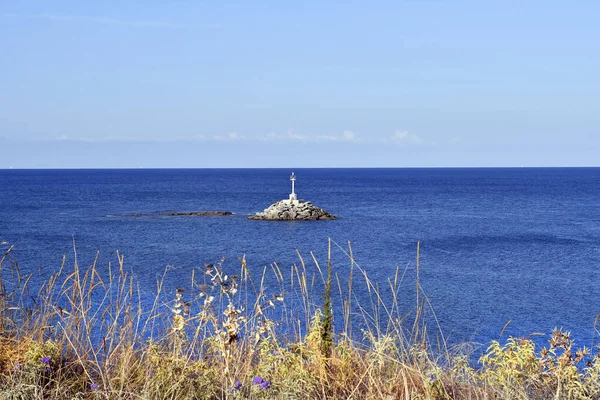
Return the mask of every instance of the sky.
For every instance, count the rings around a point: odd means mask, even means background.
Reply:
[[[0,1],[0,168],[105,168],[388,167],[595,166],[600,165],[600,1],[471,1],[453,0],[365,1],[136,1]]]

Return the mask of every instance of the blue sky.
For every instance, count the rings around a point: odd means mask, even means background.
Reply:
[[[454,1],[430,0],[358,2],[206,1],[0,1],[0,168],[165,167],[336,167],[493,166],[600,166],[600,23],[600,1]]]

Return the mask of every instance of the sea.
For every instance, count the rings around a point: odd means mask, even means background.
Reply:
[[[238,273],[242,256],[258,281],[265,270],[267,290],[279,290],[270,272],[276,263],[287,281],[292,269],[303,261],[310,274],[326,269],[329,243],[335,283],[333,292],[345,291],[351,267],[354,271],[353,298],[367,307],[371,297],[360,268],[381,291],[384,302],[391,299],[390,281],[400,286],[396,300],[408,315],[415,305],[417,243],[420,243],[419,281],[423,303],[435,325],[449,343],[485,343],[508,335],[526,336],[540,332],[544,341],[555,327],[570,331],[576,343],[592,346],[600,340],[595,318],[600,314],[600,168],[405,168],[401,169],[295,169],[297,197],[309,201],[340,218],[332,221],[271,222],[247,220],[249,216],[290,195],[290,169],[176,169],[0,170],[0,241],[15,245],[8,258],[17,262],[22,273],[32,273],[32,284],[38,284],[60,268],[64,255],[68,264],[91,265],[97,257],[98,268],[103,271],[118,264],[117,253],[124,256],[125,266],[139,281],[146,297],[151,298],[159,278],[168,270],[164,289],[168,295],[189,282],[191,271],[202,274],[205,264],[222,262],[224,270]],[[232,211],[232,216],[206,217],[162,216],[168,211],[216,211]],[[354,262],[349,258],[350,244]]]

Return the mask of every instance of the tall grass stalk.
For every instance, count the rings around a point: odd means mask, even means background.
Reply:
[[[0,259],[0,399],[235,399],[240,398],[263,399],[349,399],[497,399],[598,398],[600,394],[600,360],[588,349],[576,349],[568,332],[553,331],[546,349],[537,349],[531,338],[509,338],[503,343],[492,341],[477,366],[465,347],[449,348],[421,282],[420,241],[417,245],[416,264],[400,268],[385,282],[374,282],[357,261],[349,242],[346,249],[329,239],[326,272],[311,252],[312,263],[308,265],[298,252],[298,260],[285,274],[277,263],[264,267],[251,266],[242,255],[239,268],[222,260],[191,271],[188,282],[176,282],[180,286],[171,290],[170,267],[157,280],[152,299],[127,268],[124,255],[116,252],[116,266],[98,267],[98,254],[91,265],[82,269],[77,260],[69,267],[64,256],[59,269],[34,291],[30,274],[23,275],[8,246]],[[407,275],[414,268],[416,273],[414,292],[401,290]],[[333,250],[347,256],[348,265],[333,264]],[[341,316],[343,322],[337,331],[334,316]],[[406,305],[413,294],[415,299],[414,308]],[[339,296],[334,294],[334,276]]]

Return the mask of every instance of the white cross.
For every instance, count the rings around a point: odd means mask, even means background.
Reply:
[[[296,177],[293,171],[292,174],[290,178],[290,179],[292,183],[292,195],[295,195],[295,183]]]

